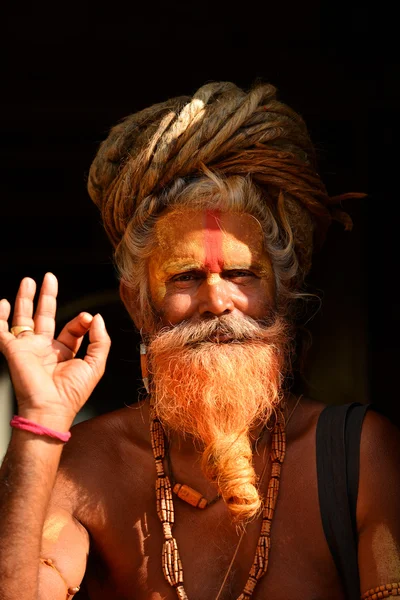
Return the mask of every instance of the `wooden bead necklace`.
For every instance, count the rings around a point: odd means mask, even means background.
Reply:
[[[166,443],[165,434],[161,423],[152,409],[150,432],[157,477],[156,482],[156,500],[157,512],[163,528],[164,540],[162,552],[162,566],[165,578],[171,586],[175,588],[176,594],[180,600],[188,600],[183,583],[183,570],[176,539],[172,536],[172,528],[174,524],[174,508],[171,481],[165,472],[163,462],[166,455]],[[281,471],[286,449],[286,441],[285,428],[282,414],[278,412],[272,434],[270,458],[272,463],[271,474],[262,516],[262,525],[255,555],[248,579],[242,592],[236,600],[248,600],[252,595],[258,582],[267,571],[269,557],[271,526],[278,496]],[[186,486],[190,491],[185,494],[191,496],[195,503],[196,494],[206,502],[199,492]],[[180,491],[185,486],[181,486]]]
[[[387,598],[396,596],[400,596],[400,582],[395,583],[386,584],[378,586],[369,590],[361,595],[361,600],[379,600],[383,598]]]

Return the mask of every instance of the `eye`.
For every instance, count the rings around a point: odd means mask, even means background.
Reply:
[[[251,278],[257,278],[257,277],[253,272],[248,270],[232,269],[233,270],[225,271],[224,273],[224,277],[225,277],[232,280],[243,280]]]
[[[191,272],[186,272],[188,273],[183,273],[173,276],[170,280],[170,281],[177,282],[185,282],[194,280],[199,278],[198,274]]]
[[[169,283],[173,284],[178,288],[183,289],[181,288],[186,288],[192,285],[196,282],[205,277],[203,273],[196,271],[186,271],[188,272],[179,273],[173,276],[169,279]]]

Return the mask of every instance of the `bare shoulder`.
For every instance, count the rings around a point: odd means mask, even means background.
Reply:
[[[360,532],[364,527],[369,527],[372,521],[392,519],[397,522],[400,531],[400,521],[397,516],[400,512],[400,429],[386,417],[372,408],[366,412],[363,422],[360,445],[360,463],[359,486],[357,508],[357,520]],[[295,408],[287,427],[287,438],[293,453],[295,450],[302,460],[315,453],[315,437],[319,416],[327,405],[302,396],[296,407],[296,399],[292,399],[288,406],[287,415]]]
[[[53,494],[52,505],[63,508],[74,515],[80,514],[85,504],[93,506],[107,496],[107,492],[117,478],[123,481],[128,471],[134,478],[144,461],[144,457],[151,454],[151,446],[148,422],[148,403],[141,402],[82,422],[71,428],[72,437],[64,449]]]
[[[357,509],[357,518],[359,525],[359,529],[370,526],[372,520],[390,520],[391,514],[397,522],[400,511],[400,429],[383,415],[373,410],[369,410],[364,419],[361,436],[360,453],[360,468],[359,491]]]
[[[303,439],[307,436],[312,438],[314,436],[319,416],[322,411],[327,405],[321,402],[312,399],[303,395],[298,397],[292,396],[287,403],[286,415],[287,431],[287,439],[288,443]]]
[[[374,410],[369,410],[366,414],[363,425],[361,441],[361,452],[365,457],[369,459],[374,457],[379,458],[383,452],[385,454],[392,454],[400,451],[400,429],[385,416]]]
[[[92,445],[98,445],[99,440],[99,436],[110,436],[114,439],[129,439],[132,443],[140,444],[149,438],[148,432],[149,412],[149,407],[147,402],[143,401],[125,407],[84,421],[74,426],[71,431],[77,442]]]

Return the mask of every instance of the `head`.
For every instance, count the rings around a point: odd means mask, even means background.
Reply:
[[[233,515],[241,521],[257,514],[261,502],[255,487],[256,479],[252,465],[251,432],[265,424],[282,401],[286,376],[290,369],[294,314],[304,294],[302,288],[315,246],[320,244],[333,217],[351,225],[347,215],[335,210],[315,169],[313,146],[302,118],[277,99],[274,87],[265,84],[257,85],[248,94],[231,83],[214,83],[201,87],[192,98],[177,97],[132,115],[115,127],[100,148],[90,170],[89,193],[102,212],[104,225],[115,248],[116,262],[121,275],[121,293],[127,309],[148,342],[153,399],[157,413],[167,429],[190,437],[202,448],[204,473],[216,482]]]

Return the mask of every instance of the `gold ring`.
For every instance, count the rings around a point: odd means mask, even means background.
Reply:
[[[21,333],[25,331],[29,331],[34,332],[34,330],[32,327],[28,326],[13,326],[15,327],[11,327],[10,332],[16,337]]]

